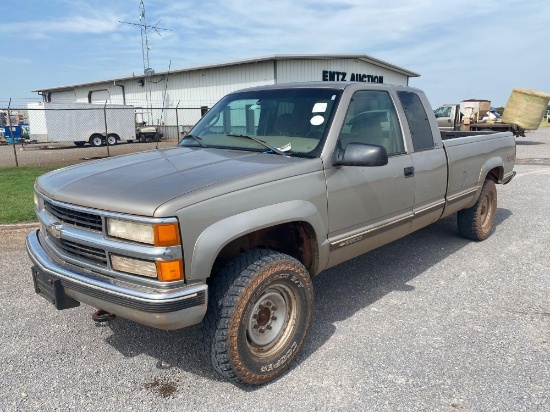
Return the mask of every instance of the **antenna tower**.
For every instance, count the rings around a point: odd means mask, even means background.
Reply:
[[[161,37],[160,31],[172,31],[172,30],[156,26],[161,21],[159,21],[154,25],[150,25],[146,23],[145,5],[143,0],[141,0],[139,5],[140,11],[139,18],[140,22],[136,23],[119,21],[119,23],[140,27],[141,38],[142,58],[143,62],[144,84],[146,88],[146,97],[148,113],[148,117],[153,114],[150,111],[150,104],[151,96],[150,79],[155,73],[154,69],[152,69],[150,65],[149,54],[150,47],[148,34],[152,31],[156,32]],[[147,122],[151,124],[149,117]]]

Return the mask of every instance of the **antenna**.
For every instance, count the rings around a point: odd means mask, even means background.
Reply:
[[[151,91],[148,79],[155,75],[155,71],[150,66],[149,53],[150,49],[148,35],[151,30],[154,30],[160,37],[161,35],[160,31],[172,31],[172,30],[156,26],[161,21],[159,21],[154,25],[147,25],[144,1],[141,0],[139,6],[140,10],[139,19],[140,23],[136,23],[119,21],[119,23],[140,27],[142,52],[143,68],[143,72],[145,77],[146,93],[147,107],[149,110],[149,101],[151,97]],[[147,98],[147,94],[149,94],[149,98]]]

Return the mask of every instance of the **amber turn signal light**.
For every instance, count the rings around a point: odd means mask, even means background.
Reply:
[[[184,275],[183,262],[180,258],[179,260],[163,261],[156,261],[157,272],[158,280],[166,282],[171,281],[184,280]]]
[[[167,224],[154,224],[154,246],[171,246],[180,245],[181,241],[179,231],[179,227],[178,223],[171,223]]]

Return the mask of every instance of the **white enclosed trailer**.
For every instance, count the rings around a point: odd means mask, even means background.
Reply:
[[[106,143],[115,144],[121,140],[131,141],[135,139],[135,111],[133,106],[121,105],[103,105],[80,103],[62,104],[38,102],[27,104],[30,129],[30,139],[39,142],[72,142],[79,147],[87,143],[94,146],[100,146]]]

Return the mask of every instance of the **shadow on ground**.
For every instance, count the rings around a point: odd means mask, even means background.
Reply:
[[[297,360],[292,367],[296,367],[327,342],[336,330],[335,323],[346,319],[394,291],[410,291],[415,289],[408,282],[472,242],[458,236],[456,225],[456,216],[452,215],[406,237],[325,271],[314,279],[315,305],[314,319],[309,338]],[[119,319],[109,325],[113,333],[106,339],[107,343],[125,356],[130,357],[145,354],[157,360],[156,367],[161,370],[175,368],[209,379],[219,381],[224,381],[211,367],[209,361],[201,349],[200,326],[173,331],[156,330],[124,319]],[[498,231],[498,225],[513,214],[510,210],[499,208],[495,221],[495,230]],[[247,391],[256,388],[242,388]]]

